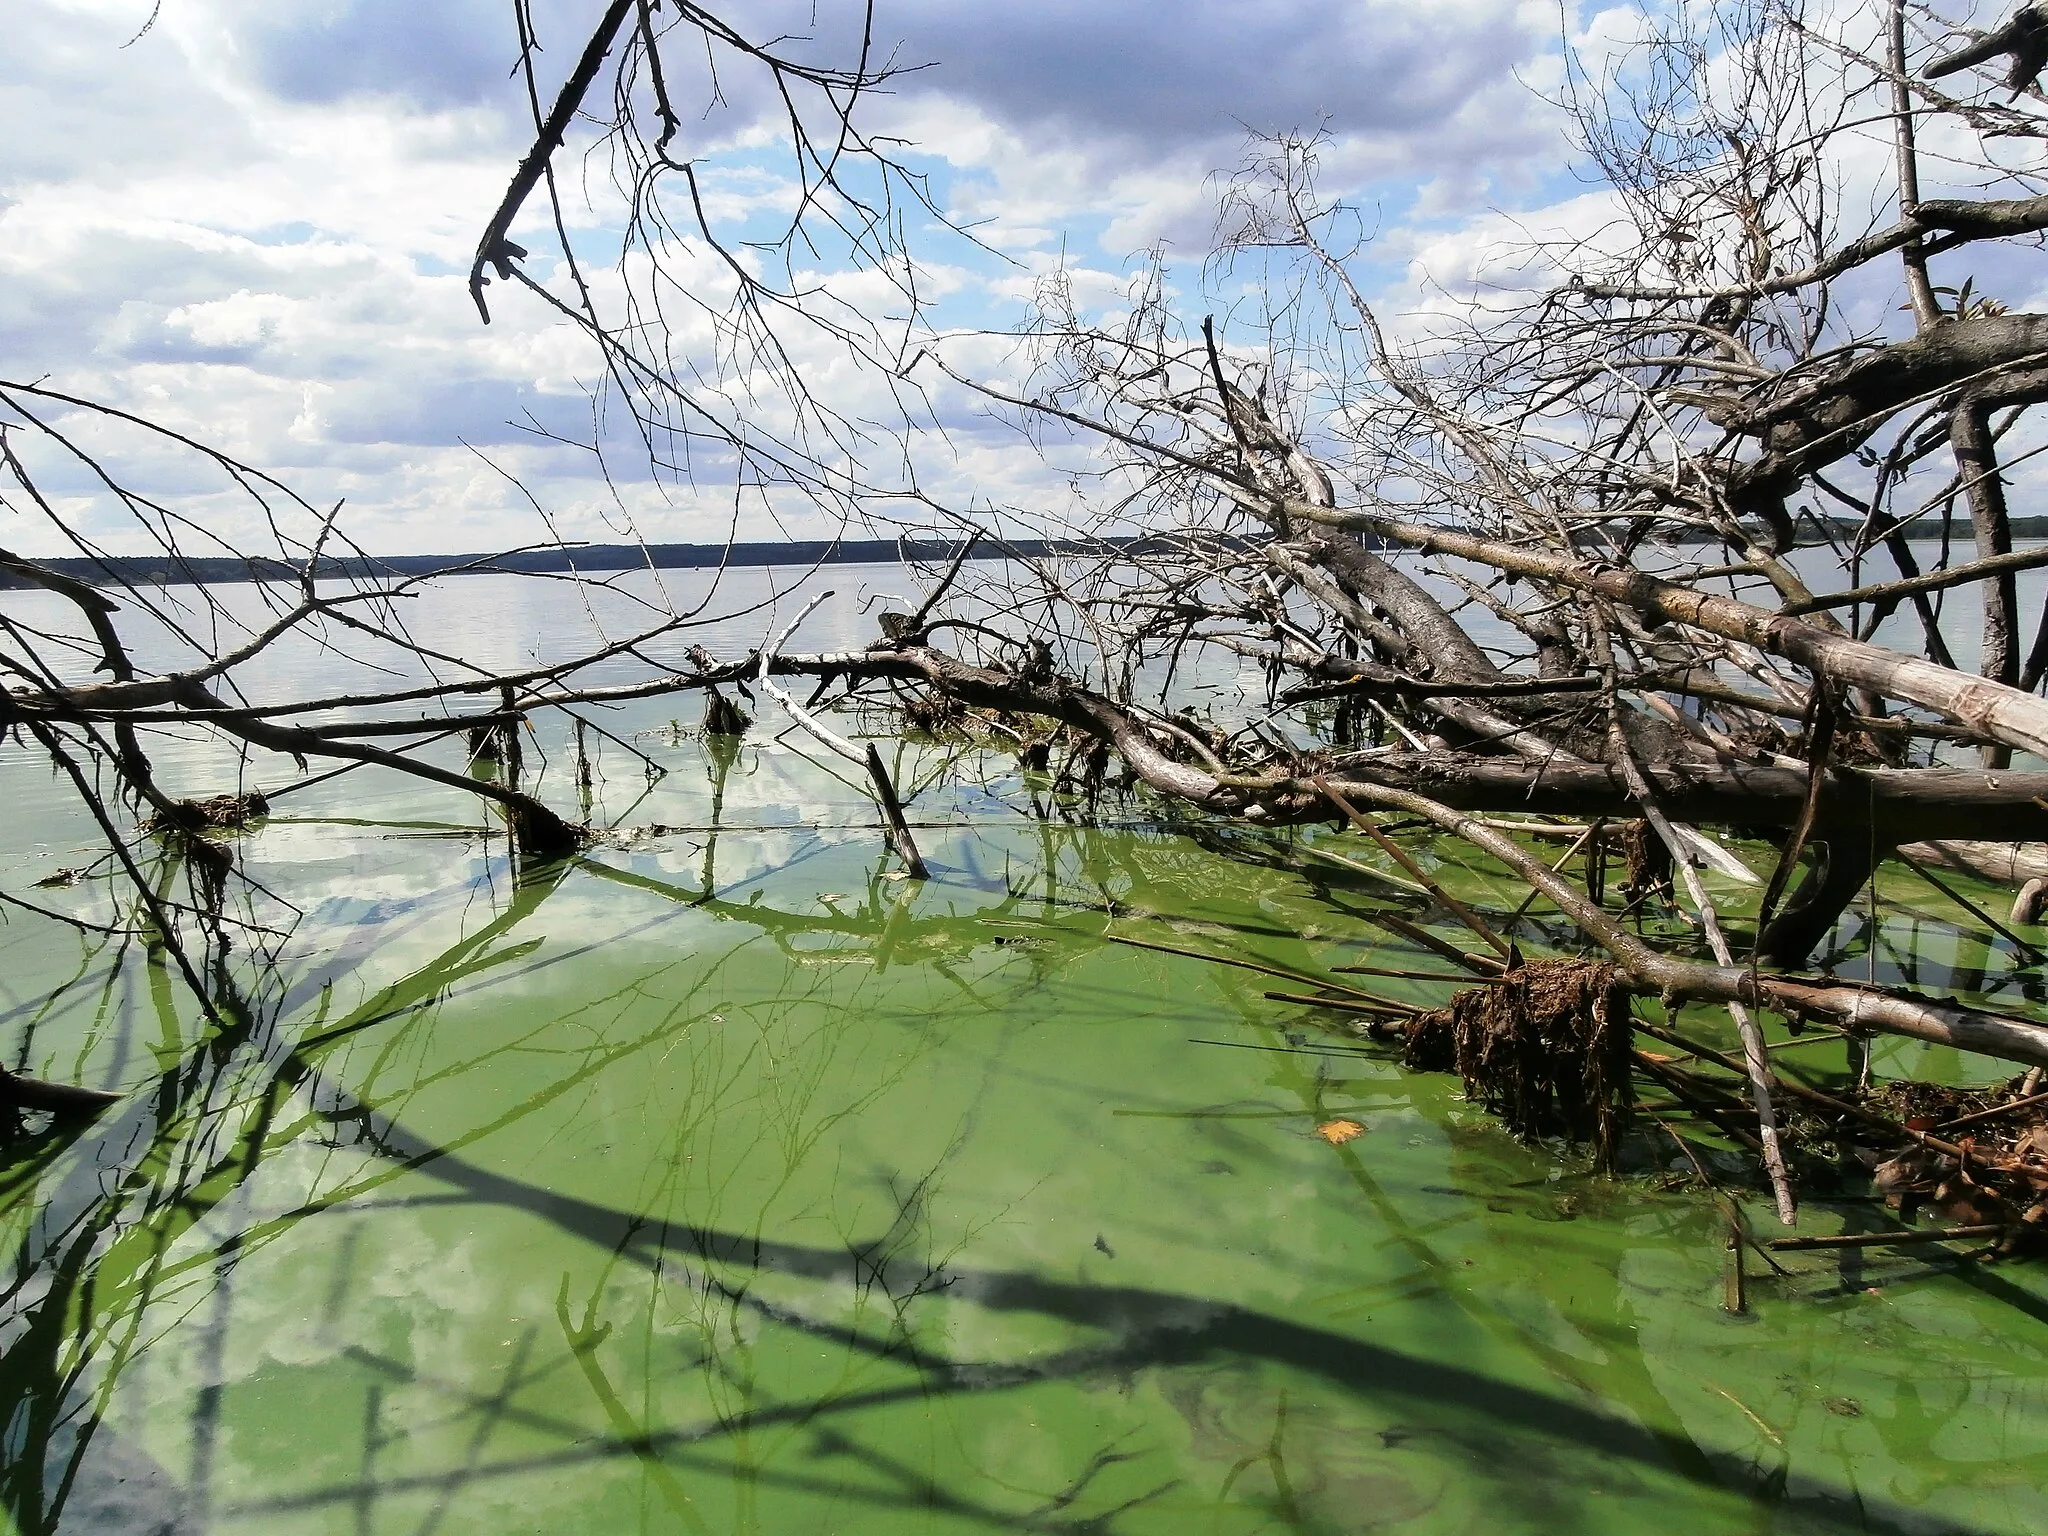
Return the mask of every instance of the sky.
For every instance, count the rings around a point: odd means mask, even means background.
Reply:
[[[464,290],[470,252],[531,136],[509,0],[9,0],[0,88],[0,373],[113,403],[220,447],[325,508],[345,500],[345,525],[361,547],[394,553],[480,551],[548,538],[710,541],[831,532],[824,516],[785,506],[777,519],[737,503],[716,454],[661,483],[615,451],[609,481],[586,450],[601,362],[589,340],[531,296],[494,286],[488,327]],[[1020,323],[1036,283],[1060,268],[1086,302],[1110,303],[1148,250],[1162,250],[1191,289],[1200,286],[1222,182],[1254,133],[1320,134],[1323,191],[1356,202],[1372,242],[1366,272],[1388,314],[1416,308],[1488,243],[1583,204],[1588,194],[1551,93],[1566,45],[1591,53],[1636,27],[1634,8],[1487,0],[879,0],[875,55],[911,67],[866,106],[869,131],[894,135],[974,245],[931,220],[911,221],[937,323],[1002,331]],[[763,81],[725,67],[714,104],[707,79],[679,62],[673,84],[686,107],[677,151],[699,160],[713,217],[749,232],[789,207],[791,187]],[[921,481],[954,505],[1025,505],[1060,494],[1058,474],[1007,429],[955,398],[919,448]],[[847,59],[860,11],[843,0],[735,0],[723,13],[741,30],[819,59]],[[602,159],[563,158],[565,213],[601,302],[617,303],[619,206]],[[249,508],[209,495],[190,465],[130,444],[123,461],[232,548],[263,542]],[[796,363],[853,419],[887,415],[887,388],[816,337],[797,338]],[[543,94],[551,94],[601,9],[601,0],[533,0]],[[116,510],[73,475],[46,486],[63,510],[113,548],[140,547]],[[514,230],[542,281],[568,292],[539,198]],[[34,516],[0,514],[0,547],[50,554],[62,540]],[[841,272],[824,252],[819,276],[859,304],[887,308],[887,291]],[[677,345],[704,355],[709,323],[678,311]],[[683,281],[716,292],[716,262],[684,262]],[[1005,354],[989,347],[969,358],[999,374]],[[754,419],[772,431],[787,425],[761,402]],[[607,416],[600,431],[619,449],[621,422]]]
[[[477,550],[542,538],[533,506],[501,471],[517,473],[564,537],[717,540],[733,514],[729,486],[604,486],[586,453],[541,441],[517,422],[586,437],[598,360],[588,340],[526,296],[494,290],[494,323],[482,326],[463,286],[474,241],[530,138],[509,0],[11,0],[0,82],[0,372],[136,409],[275,474],[321,508],[346,497],[348,527],[364,547],[395,552]],[[883,54],[920,66],[872,104],[871,127],[903,136],[945,204],[989,249],[919,231],[948,317],[997,328],[1016,323],[1035,277],[1059,263],[1109,293],[1149,247],[1197,266],[1213,230],[1217,184],[1254,130],[1325,133],[1325,178],[1373,208],[1392,260],[1497,207],[1527,200],[1568,169],[1569,151],[1534,87],[1552,78],[1564,19],[1552,5],[1511,0],[1185,0],[882,0],[874,27]],[[726,109],[688,124],[728,210],[776,206],[788,183],[752,82],[725,74]],[[995,430],[954,441],[955,459],[930,472],[963,501],[1030,497],[1038,470]],[[738,0],[726,14],[756,36],[809,31],[817,57],[844,49],[851,6]],[[543,90],[551,92],[598,12],[599,0],[539,0]],[[605,251],[618,219],[600,167],[568,211],[589,251]],[[18,550],[54,551],[54,530],[17,524],[0,536]],[[77,504],[94,533],[119,545],[126,536],[111,511]],[[231,543],[258,536],[222,504],[220,534]],[[519,233],[543,261],[553,238],[529,216]]]

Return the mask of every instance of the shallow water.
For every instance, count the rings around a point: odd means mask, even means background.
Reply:
[[[1752,1276],[1749,1313],[1723,1311],[1726,1216],[1654,1125],[1636,1136],[1624,1179],[1593,1178],[1579,1155],[1517,1144],[1441,1077],[1409,1074],[1314,1011],[1263,995],[1290,982],[1106,940],[1110,934],[1315,973],[1354,962],[1437,968],[1360,915],[1394,906],[1387,887],[1316,852],[1389,867],[1327,829],[1271,838],[1168,823],[1145,806],[1068,807],[998,757],[891,742],[934,880],[892,881],[868,797],[764,731],[730,759],[661,726],[691,702],[601,717],[668,772],[653,785],[621,745],[603,743],[593,817],[636,830],[566,866],[521,874],[487,820],[461,797],[356,774],[290,796],[242,845],[245,914],[276,930],[271,967],[229,957],[245,1006],[208,1026],[149,951],[12,916],[0,928],[0,1040],[13,1067],[131,1093],[86,1134],[16,1147],[0,1183],[11,1260],[0,1308],[5,1507],[24,1532],[896,1532],[2033,1531],[2048,1526],[2048,1288],[2036,1267],[1959,1268],[1926,1251],[1793,1257],[1785,1278]],[[1874,957],[1860,919],[1838,937],[1845,968],[1963,985],[2040,1014],[2040,986],[1938,893],[1887,878]],[[80,861],[91,840],[41,766],[6,748],[0,884]],[[541,650],[582,623],[573,609],[508,611],[485,578],[433,596],[432,631]],[[290,766],[162,742],[158,757],[197,791],[284,780]],[[1421,846],[1461,897],[1504,913],[1524,894],[1467,851]],[[1991,1081],[1998,1066],[1893,1042],[1880,1071]],[[813,621],[819,646],[865,633],[857,581],[832,573],[844,596]],[[577,811],[565,726],[545,723],[548,797]],[[106,883],[33,894],[101,923],[118,916]],[[1810,1230],[1883,1225],[1877,1207],[1843,1199],[1809,1208]],[[1795,1052],[1823,1080],[1840,1053],[1824,1044]],[[1540,918],[1517,931],[1532,948],[1568,937]],[[1365,1133],[1332,1146],[1315,1129],[1342,1117]]]

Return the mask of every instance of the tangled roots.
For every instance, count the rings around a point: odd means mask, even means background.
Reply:
[[[1446,1007],[1417,1017],[1407,1028],[1406,1062],[1413,1070],[1458,1071],[1468,1093],[1526,1141],[1558,1135],[1575,1144],[1590,1144],[1602,1171],[1613,1171],[1630,1095],[1632,1034],[1628,997],[1612,964],[1574,960],[1528,960],[1493,982],[1458,993]]]
[[[1626,890],[1633,899],[1653,893],[1666,900],[1671,897],[1673,866],[1670,853],[1647,820],[1634,820],[1623,825],[1621,841],[1627,867]]]

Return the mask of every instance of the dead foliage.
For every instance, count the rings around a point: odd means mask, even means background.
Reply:
[[[1924,1145],[1913,1145],[1874,1166],[1873,1183],[1888,1205],[1907,1221],[1928,1210],[1944,1221],[1968,1225],[2000,1225],[2008,1230],[1997,1246],[1997,1252],[2037,1251],[2048,1232],[2048,1103],[2022,1093],[2022,1078],[1996,1089],[1971,1090],[1916,1083],[1886,1083],[1872,1093],[1869,1102],[1897,1115],[1907,1128],[1940,1136],[1962,1152],[1960,1156]]]
[[[1630,1101],[1632,1032],[1627,991],[1617,966],[1603,962],[1564,959],[1521,961],[1496,981],[1459,992],[1446,1007],[1417,1016],[1406,1027],[1406,1064],[1414,1070],[1457,1071],[1468,1093],[1525,1141],[1553,1137],[1591,1146],[1600,1169],[1613,1172]]]
[[[203,799],[187,798],[174,802],[143,820],[145,830],[156,832],[174,832],[197,835],[213,830],[235,830],[267,815],[271,806],[262,792],[252,791],[244,794],[225,794]]]

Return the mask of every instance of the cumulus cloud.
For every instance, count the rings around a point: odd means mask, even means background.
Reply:
[[[1539,50],[1542,24],[1511,0],[1447,0],[1426,6],[1391,0],[1348,0],[1337,5],[1289,0],[1186,0],[1167,13],[1154,6],[1063,0],[961,6],[945,0],[900,0],[884,16],[903,31],[905,57],[929,56],[938,67],[916,80],[921,89],[978,105],[995,123],[1040,141],[1103,142],[1118,152],[1165,156],[1184,148],[1209,148],[1245,132],[1297,132],[1325,126],[1333,133],[1429,134],[1477,92],[1497,90],[1509,70]]]
[[[1188,0],[1166,16],[1143,4],[999,4],[964,7],[938,0],[903,0],[884,14],[903,32],[902,58],[938,61],[903,84],[898,110],[905,135],[971,175],[959,184],[959,208],[1010,247],[1054,244],[1081,228],[1087,243],[1116,255],[1157,244],[1197,247],[1211,232],[1211,172],[1231,167],[1252,135],[1322,136],[1334,189],[1409,199],[1414,185],[1433,180],[1455,184],[1463,206],[1532,157],[1554,167],[1561,145],[1538,100],[1516,77],[1547,78],[1555,9],[1511,0],[1444,0],[1424,5],[1355,0],[1337,6],[1293,0]]]
[[[483,329],[463,288],[468,255],[529,135],[507,0],[172,0],[139,39],[151,0],[16,0],[0,71],[0,320],[10,372],[133,404],[283,475],[321,506],[348,495],[359,539],[389,551],[488,547],[534,536],[524,500],[465,444],[521,475],[571,536],[616,538],[627,523],[589,458],[526,429],[587,433],[598,360],[579,336],[539,305],[507,295]],[[901,63],[936,62],[876,100],[877,124],[905,133],[947,202],[1023,268],[940,249],[931,276],[954,310],[992,323],[1011,316],[1030,275],[1062,251],[1086,253],[1084,283],[1110,294],[1120,257],[1164,239],[1192,253],[1209,232],[1212,170],[1231,161],[1247,130],[1326,131],[1325,165],[1342,186],[1453,225],[1493,188],[1558,159],[1557,142],[1514,73],[1541,75],[1553,10],[1517,0],[1250,0],[1157,7],[1132,0],[895,1],[879,10],[878,34]],[[715,216],[738,219],[788,202],[760,81],[725,74],[726,114],[687,125],[691,152],[717,153],[705,176]],[[960,454],[934,482],[961,501],[1021,495],[1046,473],[950,396],[940,402]],[[734,505],[716,454],[698,461],[703,485],[626,485],[626,513],[650,539],[720,538]],[[756,0],[734,16],[757,35],[799,34],[787,48],[843,59],[852,7]],[[546,82],[567,72],[592,11],[576,0],[535,4]],[[887,414],[881,390],[814,337],[799,352],[855,414]],[[568,214],[601,243],[619,215],[598,164]],[[598,266],[591,279],[614,295],[620,275]],[[9,528],[28,548],[49,547],[43,535]],[[534,272],[551,271],[536,238]]]

